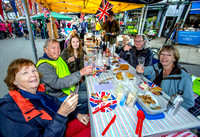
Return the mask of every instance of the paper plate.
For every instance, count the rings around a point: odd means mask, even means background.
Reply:
[[[96,97],[97,95],[96,99],[95,97],[91,95],[90,100],[90,104],[95,110],[101,107],[106,105],[108,103],[102,101],[101,99],[105,96],[109,95],[108,100],[107,102],[112,103],[112,105],[111,105],[107,108],[101,110],[101,112],[109,112],[115,109],[117,105],[117,101],[115,97],[111,94],[107,92],[101,91],[103,92],[96,92]]]

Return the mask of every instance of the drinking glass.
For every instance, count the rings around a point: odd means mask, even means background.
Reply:
[[[138,59],[138,63],[142,69],[143,67],[144,69],[145,59],[144,57],[143,57],[139,57]]]

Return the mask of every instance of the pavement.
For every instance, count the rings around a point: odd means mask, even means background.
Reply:
[[[9,92],[8,91],[6,84],[4,83],[4,79],[6,75],[8,66],[14,59],[21,58],[27,58],[32,60],[36,63],[32,46],[30,40],[26,40],[23,38],[17,38],[13,39],[12,38],[8,39],[4,39],[0,40],[0,56],[1,54],[0,63],[0,90],[0,97],[2,97]],[[192,75],[194,75],[200,77],[200,52],[195,52],[199,49],[195,46],[187,45],[174,45],[177,46],[180,52],[181,56],[181,57],[180,61],[182,66]],[[43,54],[43,46],[45,42],[45,40],[38,37],[37,37],[35,41],[35,43],[37,50],[37,54],[40,58]],[[160,37],[162,38],[156,38],[150,41],[150,47],[155,47],[160,48],[164,44],[165,38]]]

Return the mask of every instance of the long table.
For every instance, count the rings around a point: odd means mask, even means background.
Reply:
[[[86,77],[86,81],[88,93],[89,112],[90,116],[91,130],[92,137],[98,137],[102,136],[101,134],[107,125],[115,114],[117,116],[115,121],[108,130],[106,134],[104,135],[107,137],[115,136],[116,137],[138,137],[135,133],[135,131],[137,123],[137,113],[138,109],[135,104],[133,108],[130,108],[125,106],[121,106],[117,102],[117,106],[113,111],[109,112],[99,112],[95,114],[91,114],[94,110],[95,109],[91,107],[89,99],[91,97],[91,93],[96,93],[94,86],[94,83],[99,82],[108,78],[113,77],[114,77],[111,69],[110,71],[109,69],[108,73],[102,73],[99,77],[89,76]],[[200,121],[182,107],[181,107],[177,114],[174,116],[172,116],[164,112],[165,116],[165,118],[157,120],[149,120],[145,119],[143,123],[142,137],[143,136],[149,136],[176,131],[180,131],[184,130],[189,129],[200,127]],[[134,74],[138,81],[141,81],[146,80],[145,79],[138,75],[133,67],[129,65],[129,70],[133,74]],[[114,89],[110,89],[105,91],[110,93],[116,97],[116,92]],[[117,80],[115,79],[111,79],[110,82],[111,82],[115,85],[117,84]],[[160,98],[164,101],[167,102],[163,97]]]

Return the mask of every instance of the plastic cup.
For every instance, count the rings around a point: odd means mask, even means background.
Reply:
[[[138,59],[138,63],[142,69],[143,67],[144,69],[145,59],[144,57],[143,57],[139,57]]]

